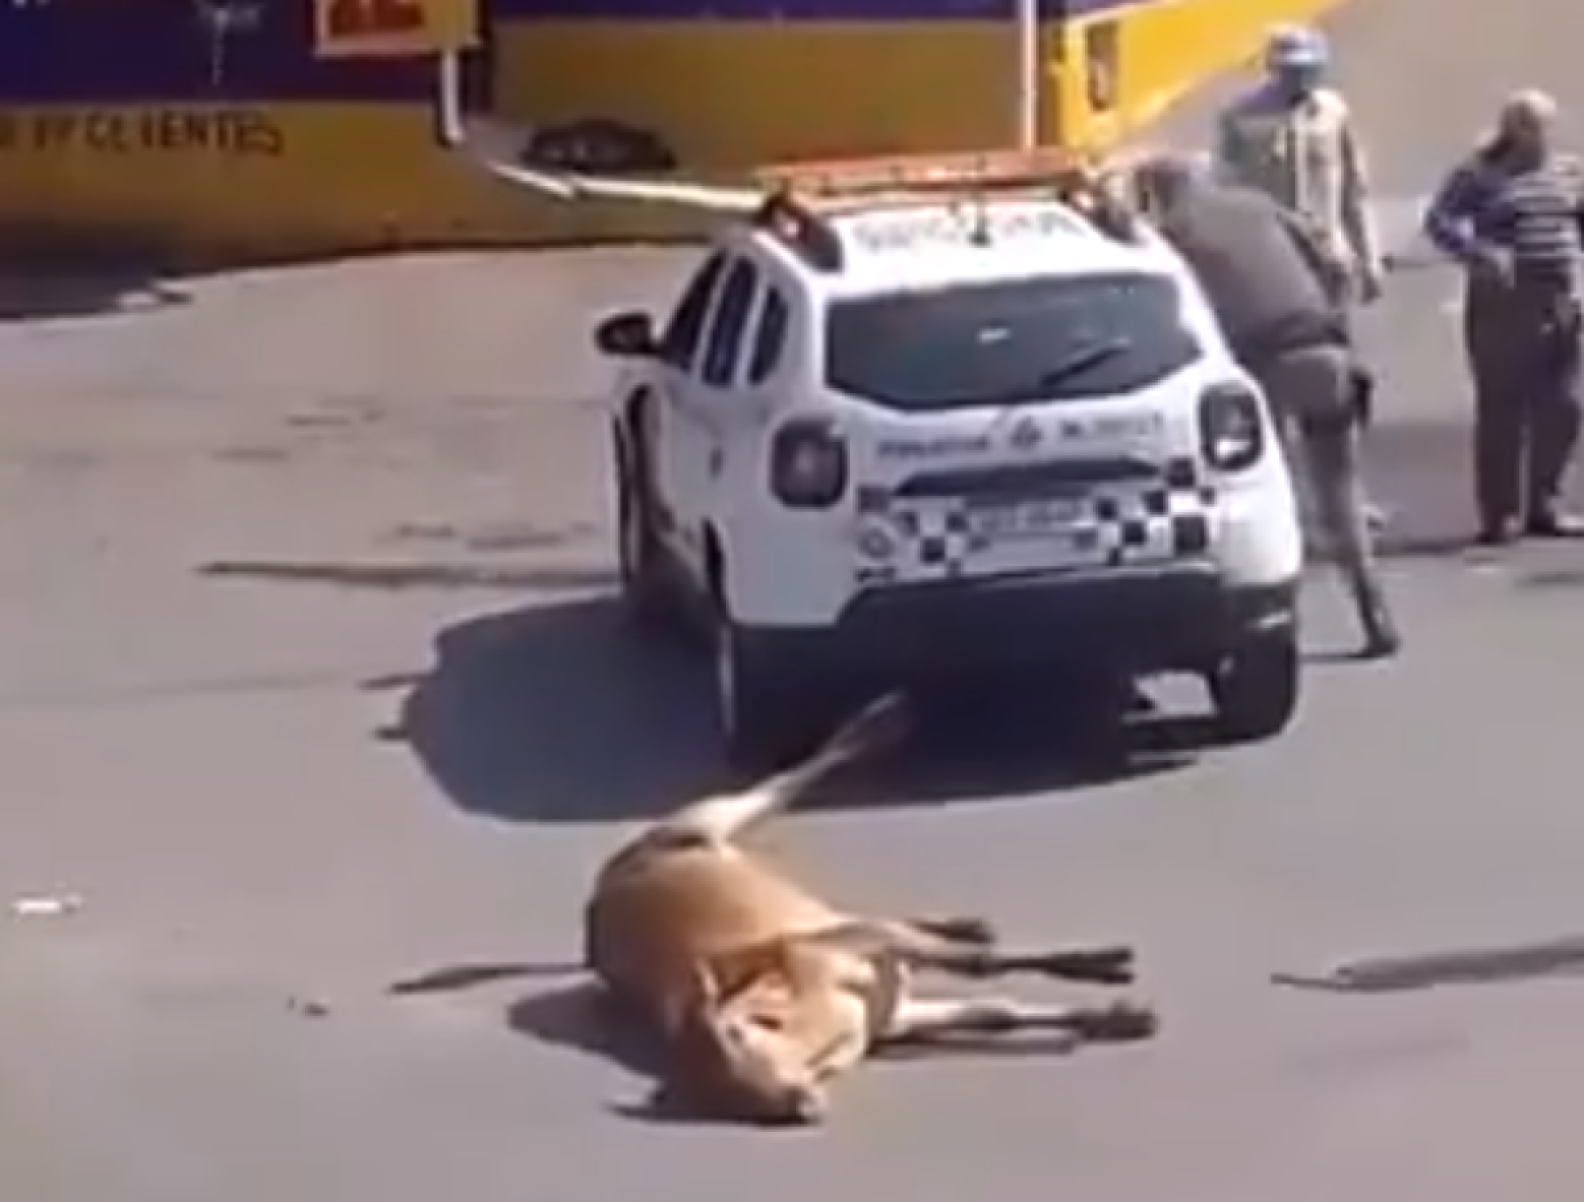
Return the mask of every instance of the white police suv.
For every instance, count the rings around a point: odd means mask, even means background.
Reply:
[[[1290,724],[1301,692],[1295,604],[1303,550],[1292,485],[1263,396],[1233,360],[1189,268],[1096,177],[1063,156],[999,155],[840,164],[789,172],[754,194],[611,181],[606,195],[659,195],[731,213],[668,315],[622,312],[599,323],[596,345],[623,368],[611,409],[622,581],[633,611],[653,628],[703,623],[710,634],[721,724],[733,751],[761,763],[795,753],[870,691],[919,679],[967,680],[1004,671],[1083,669],[1119,679],[1170,670],[1202,674],[1227,737],[1266,739]]]

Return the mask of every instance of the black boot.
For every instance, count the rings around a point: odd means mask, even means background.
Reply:
[[[1395,657],[1402,649],[1403,640],[1382,589],[1375,580],[1363,580],[1355,583],[1354,592],[1364,638],[1360,659],[1368,661],[1377,661]]]

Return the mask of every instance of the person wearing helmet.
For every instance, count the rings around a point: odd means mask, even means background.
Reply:
[[[1481,542],[1495,547],[1522,534],[1544,538],[1584,536],[1584,521],[1560,508],[1563,483],[1580,435],[1584,363],[1584,166],[1554,148],[1555,101],[1529,90],[1512,96],[1503,106],[1493,135],[1448,175],[1425,213],[1424,228],[1431,241],[1465,268],[1464,339],[1475,390],[1474,467]]]
[[[1301,216],[1313,226],[1316,246],[1325,254],[1326,279],[1342,307],[1375,302],[1383,290],[1384,268],[1371,210],[1366,158],[1345,98],[1326,84],[1330,64],[1328,44],[1320,32],[1301,26],[1279,26],[1269,33],[1264,50],[1264,81],[1219,113],[1212,158],[1221,180],[1253,189]],[[1364,512],[1373,530],[1386,526],[1385,512],[1367,499]]]
[[[1364,658],[1392,657],[1402,645],[1378,567],[1360,479],[1358,435],[1371,378],[1354,345],[1350,323],[1332,284],[1330,254],[1311,224],[1259,191],[1222,182],[1187,158],[1161,155],[1138,166],[1134,183],[1140,203],[1161,234],[1193,270],[1236,358],[1267,394],[1275,418],[1308,469],[1318,516],[1355,602],[1364,634]]]
[[[1337,285],[1352,299],[1368,303],[1379,297],[1383,282],[1383,266],[1371,212],[1365,155],[1347,103],[1338,91],[1325,85],[1330,62],[1327,42],[1317,30],[1284,25],[1270,32],[1265,49],[1265,79],[1258,88],[1236,100],[1219,115],[1215,145],[1216,165],[1224,180],[1257,190],[1312,222],[1332,263]]]

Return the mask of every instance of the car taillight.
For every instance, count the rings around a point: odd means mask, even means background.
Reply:
[[[846,445],[830,423],[822,420],[796,419],[780,427],[773,437],[770,458],[770,486],[775,497],[788,507],[800,509],[819,509],[835,505],[846,492],[849,478],[849,463]]]
[[[1212,468],[1224,472],[1242,471],[1256,464],[1264,454],[1267,437],[1267,429],[1260,396],[1242,384],[1226,383],[1212,386],[1201,397],[1199,412],[1199,433],[1203,456]]]

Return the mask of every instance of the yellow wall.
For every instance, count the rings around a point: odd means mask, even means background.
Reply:
[[[1255,57],[1269,28],[1277,23],[1314,21],[1339,5],[1343,0],[1157,0],[1137,3],[1100,17],[1072,22],[1065,31],[1053,68],[1055,94],[1065,115],[1064,133],[1071,142],[1096,146],[1109,146],[1143,129],[1202,82]],[[1108,24],[1114,24],[1120,66],[1115,109],[1097,113],[1089,102],[1085,42]]]
[[[537,201],[473,175],[434,145],[432,112],[423,105],[279,105],[255,109],[191,109],[187,137],[169,138],[171,111],[121,110],[96,126],[51,112],[0,108],[0,238],[9,233],[130,238],[191,252],[300,253],[398,244],[662,236],[689,232],[686,219],[608,209],[572,209]],[[1010,27],[955,22],[936,25],[669,24],[535,22],[495,29],[497,107],[509,116],[552,124],[598,115],[660,131],[693,169],[728,174],[768,160],[967,148],[1007,142],[1013,133],[1016,38]],[[1141,0],[1109,15],[1047,30],[1050,98],[1044,110],[1047,139],[1102,146],[1141,127],[1196,82],[1248,55],[1273,20],[1310,18],[1338,0]],[[1113,23],[1119,64],[1110,109],[1096,111],[1085,42]]]
[[[497,108],[506,115],[553,125],[597,113],[662,132],[681,160],[696,171],[727,176],[766,162],[837,157],[850,154],[965,149],[1006,142],[1014,136],[1016,35],[1007,25],[953,21],[934,24],[793,23],[756,27],[739,22],[654,23],[592,22],[511,24],[497,31]],[[591,236],[686,233],[689,221],[676,215],[637,213],[626,207],[585,209],[577,224]]]
[[[0,241],[122,245],[159,250],[161,257],[272,256],[383,248],[413,242],[475,242],[528,238],[545,232],[562,216],[487,181],[435,147],[430,113],[419,105],[277,105],[225,111],[204,106],[127,107],[113,112],[120,128],[96,139],[48,136],[66,120],[60,109],[7,109],[0,115],[16,130],[44,135],[13,142],[0,157]],[[175,114],[203,122],[248,122],[256,134],[250,145],[216,142],[182,148],[153,147],[137,136],[153,122],[170,122]]]
[[[751,26],[739,21],[664,23],[583,22],[510,24],[498,33],[498,106],[510,114],[554,122],[598,112],[620,116],[665,132],[685,158],[709,167],[738,167],[777,158],[823,158],[864,147],[879,152],[973,147],[1012,137],[1015,94],[1016,30],[999,22],[793,23]]]

